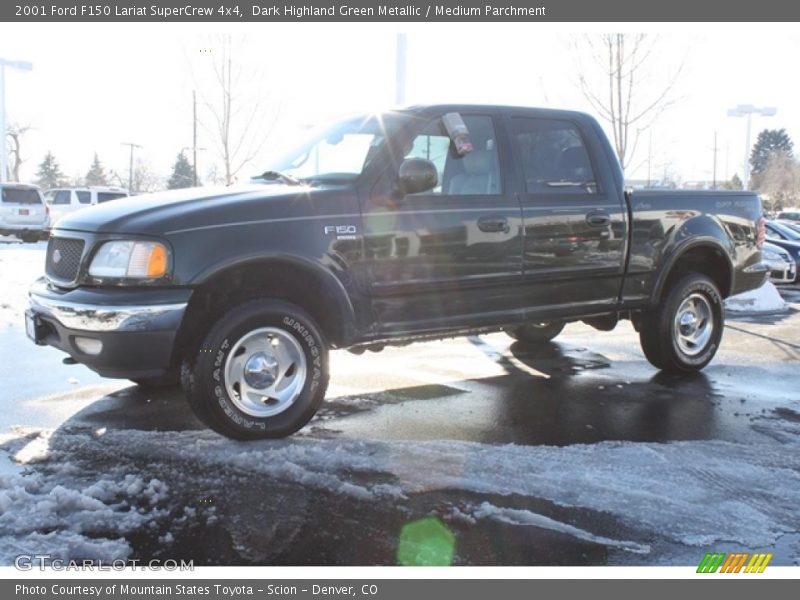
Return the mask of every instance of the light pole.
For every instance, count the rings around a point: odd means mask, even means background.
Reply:
[[[5,182],[7,177],[6,135],[5,106],[5,89],[4,84],[6,67],[15,68],[20,70],[29,71],[33,68],[32,63],[26,61],[14,60],[9,60],[0,58],[0,183]]]
[[[134,192],[133,187],[133,166],[134,148],[142,148],[142,146],[138,144],[128,142],[124,142],[120,144],[130,147],[129,174],[128,192],[131,194],[135,193]]]
[[[746,117],[746,140],[743,167],[743,179],[742,181],[743,189],[748,189],[750,174],[750,165],[749,160],[751,140],[751,120],[753,114],[764,116],[774,116],[777,112],[776,107],[768,107],[758,108],[751,104],[743,104],[728,110],[728,116],[733,117]]]

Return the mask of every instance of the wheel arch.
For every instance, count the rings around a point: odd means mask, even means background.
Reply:
[[[275,255],[267,257],[263,256],[245,258],[238,261],[217,266],[203,273],[194,284],[194,290],[182,325],[176,350],[179,354],[200,341],[201,330],[208,330],[211,322],[232,306],[259,297],[268,297],[288,301],[306,310],[315,320],[324,334],[328,343],[334,347],[342,347],[348,345],[355,335],[355,311],[349,296],[343,284],[332,271],[317,263],[300,257]]]
[[[696,272],[708,276],[717,286],[723,299],[729,296],[734,286],[734,266],[730,256],[730,250],[725,247],[716,236],[699,236],[691,239],[679,245],[667,256],[653,290],[650,299],[651,307],[657,306],[669,286],[687,272]]]

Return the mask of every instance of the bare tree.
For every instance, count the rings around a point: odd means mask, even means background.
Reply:
[[[786,152],[777,152],[770,156],[763,171],[759,174],[756,189],[761,193],[765,206],[769,210],[777,210],[794,205],[800,196],[800,163]]]
[[[659,46],[658,38],[644,34],[621,34],[586,35],[574,41],[573,50],[578,62],[578,80],[582,94],[601,118],[610,123],[614,146],[623,170],[629,166],[636,149],[640,136],[664,111],[674,103],[673,90],[684,68],[684,62],[680,63],[676,70],[657,85],[653,83],[654,76],[653,59]],[[588,52],[588,64],[584,64],[582,57]]]
[[[244,38],[238,38],[235,42],[229,34],[214,38],[209,55],[212,85],[197,85],[206,114],[201,123],[212,138],[212,142],[222,164],[221,178],[227,186],[235,183],[242,168],[255,158],[264,146],[277,119],[278,110],[271,107],[271,96],[262,89],[266,78],[263,72],[243,66],[242,57],[247,55]]]
[[[32,129],[30,125],[21,125],[16,123],[12,123],[7,127],[6,136],[8,155],[11,159],[8,168],[8,179],[11,181],[20,182],[20,177],[19,173],[21,166],[25,159],[22,156],[21,151],[22,139],[25,134]]]
[[[166,189],[166,184],[164,178],[160,176],[154,171],[150,162],[142,158],[137,158],[134,163],[130,193],[135,194],[154,192]],[[128,187],[128,175],[122,175],[113,169],[109,171],[108,181],[113,184],[122,187]]]

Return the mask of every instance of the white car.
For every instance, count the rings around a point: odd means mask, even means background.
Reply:
[[[34,185],[14,183],[0,183],[0,235],[12,235],[18,237],[24,242],[35,242],[42,239],[49,226],[49,210],[44,201],[40,188]]]
[[[51,225],[55,225],[60,218],[67,214],[89,206],[129,196],[129,192],[125,188],[113,187],[90,186],[92,187],[64,187],[49,189],[45,194],[45,199],[51,209]]]
[[[795,281],[797,273],[796,263],[787,250],[766,241],[762,247],[762,260],[769,265],[770,271],[770,281],[775,284],[787,284]]]

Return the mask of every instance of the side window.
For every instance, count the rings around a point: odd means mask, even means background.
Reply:
[[[537,194],[579,193],[590,194],[597,193],[597,184],[589,156],[579,131],[571,121],[562,120],[527,118],[512,118],[512,137],[516,151],[521,161],[528,193]]]
[[[84,204],[91,204],[91,192],[87,191],[77,191],[76,194],[78,198],[79,203]]]
[[[464,115],[463,120],[468,130],[474,150],[463,156],[457,156],[440,117],[434,120],[415,136],[405,158],[422,158],[430,160],[436,166],[438,174],[438,184],[436,188],[423,194],[454,195],[498,195],[502,193],[502,189],[494,126],[491,118],[487,116]]]
[[[56,192],[52,203],[55,205],[66,205],[70,204],[71,198],[71,192],[68,190],[62,190],[57,192]]]

